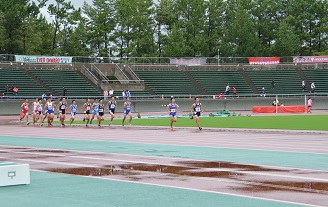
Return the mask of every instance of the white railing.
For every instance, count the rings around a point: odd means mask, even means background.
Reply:
[[[107,82],[108,84],[109,79],[108,78],[95,64],[91,64],[91,70],[93,70],[100,76],[100,80],[101,78],[103,82]]]
[[[130,74],[134,80],[136,80],[137,83],[139,81],[140,83],[140,79],[128,64],[127,66],[127,70],[129,74],[130,72]]]
[[[129,81],[129,79],[123,71],[119,66],[118,64],[115,64],[115,68],[116,68],[115,72],[116,72],[115,76],[117,76],[123,81],[120,83],[127,83],[125,82]]]
[[[88,77],[91,81],[97,85],[98,84],[100,80],[84,65],[82,65],[83,72],[84,71],[85,71],[84,75],[88,76]]]

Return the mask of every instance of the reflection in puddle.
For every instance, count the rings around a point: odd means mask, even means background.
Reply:
[[[179,179],[179,176],[192,177],[221,178],[228,179],[232,182],[242,184],[238,187],[231,187],[235,190],[254,192],[281,191],[306,192],[310,192],[324,194],[328,194],[328,182],[305,182],[295,181],[277,180],[272,181],[272,176],[270,181],[265,176],[254,180],[254,176],[250,176],[242,171],[283,172],[289,172],[289,170],[282,170],[278,169],[261,167],[252,165],[246,165],[224,162],[178,162],[179,166],[161,165],[137,164],[107,165],[103,167],[95,168],[86,167],[80,168],[63,168],[49,169],[48,171],[59,173],[87,176],[101,176],[120,175],[133,180],[145,179],[145,173],[149,172],[158,174],[163,176],[156,177],[156,179],[161,179],[165,178],[165,175],[175,176]]]

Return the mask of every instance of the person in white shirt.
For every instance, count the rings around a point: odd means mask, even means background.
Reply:
[[[304,79],[303,81],[302,79],[302,88],[303,92],[304,92],[306,88],[305,83]]]
[[[112,97],[114,93],[114,91],[115,90],[111,89],[109,91],[109,97]]]
[[[311,84],[311,93],[314,93],[315,91],[315,85],[313,81]]]
[[[229,82],[226,86],[225,95],[229,95],[230,93],[230,87]]]

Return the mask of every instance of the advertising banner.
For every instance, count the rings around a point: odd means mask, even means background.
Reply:
[[[299,56],[297,57],[293,57],[293,63],[328,63],[328,56]]]
[[[15,61],[21,63],[38,63],[55,64],[68,64],[72,63],[72,57],[61,57],[43,56],[29,56],[19,55],[15,55]]]
[[[279,64],[280,62],[280,57],[255,57],[253,58],[248,58],[249,60],[249,64],[254,65],[268,65]]]
[[[170,64],[175,65],[183,65],[188,66],[205,65],[206,63],[206,58],[194,58],[192,59],[170,59]]]

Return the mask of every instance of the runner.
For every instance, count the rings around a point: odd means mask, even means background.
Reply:
[[[74,101],[73,99],[72,103],[69,108],[70,110],[71,115],[70,126],[71,127],[73,122],[74,122],[77,111],[77,107],[75,99]]]
[[[126,120],[127,115],[129,115],[129,126],[131,126],[132,116],[131,108],[132,108],[130,100],[129,96],[128,98],[127,96],[126,101],[123,106],[124,112],[124,116],[122,122],[122,126],[124,126],[125,118]]]
[[[41,124],[42,127],[43,125],[42,121],[43,115],[43,108],[42,99],[39,99],[39,102],[37,110],[38,110],[37,116],[36,119],[36,124],[40,118]]]
[[[106,107],[108,110],[111,117],[110,121],[109,126],[111,125],[113,120],[115,117],[115,109],[117,105],[117,103],[114,96],[112,96],[110,101],[108,102]]]
[[[97,119],[98,117],[98,127],[101,127],[101,121],[105,120],[104,119],[104,107],[105,109],[103,102],[102,98],[101,100],[100,98],[99,105],[99,111]]]
[[[24,118],[25,116],[26,118],[26,125],[29,125],[28,118],[28,114],[29,116],[28,111],[28,105],[29,107],[28,99],[25,99],[25,100],[21,106],[22,112],[21,110],[20,117],[20,123]]]
[[[49,97],[45,105],[45,108],[47,111],[48,125],[49,127],[52,126],[52,123],[54,119],[54,110],[55,106],[54,102],[53,102],[51,97]]]
[[[93,109],[92,113],[92,117],[90,123],[91,125],[92,123],[92,121],[95,117],[96,115],[98,119],[99,107],[98,99],[96,97],[94,100],[94,103],[93,103],[91,108]]]
[[[63,98],[65,97],[61,98],[59,104],[57,106],[57,110],[59,110],[59,115],[61,126],[62,127],[64,127],[65,126],[64,121],[65,123],[66,115],[67,103],[65,98]]]
[[[192,104],[191,109],[190,109],[192,114],[193,114],[192,118],[194,119],[199,129],[199,130],[203,130],[202,129],[200,125],[200,118],[202,110],[202,105],[199,101],[199,98],[197,97],[195,97],[195,103]]]
[[[90,117],[90,115],[91,105],[89,97],[87,100],[86,98],[86,103],[84,103],[83,107],[82,107],[84,111],[84,122],[86,119],[87,123],[86,121],[86,126],[87,128],[89,123]]]
[[[175,100],[172,96],[171,101],[171,102],[167,107],[167,111],[169,112],[170,118],[170,129],[173,130],[173,122],[176,122],[177,120],[177,108],[179,108],[179,104],[178,106],[175,102]]]
[[[33,126],[35,126],[36,120],[38,115],[38,111],[39,99],[37,98],[36,97],[35,102],[32,103],[33,113],[33,117],[32,115],[33,121]]]

